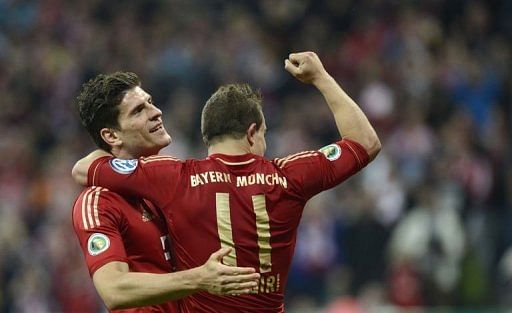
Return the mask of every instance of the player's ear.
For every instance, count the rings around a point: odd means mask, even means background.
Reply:
[[[247,139],[251,147],[255,143],[254,136],[256,135],[257,131],[257,127],[256,123],[251,123],[251,124],[247,130]]]
[[[119,137],[115,129],[109,128],[103,128],[100,130],[100,134],[102,138],[106,143],[112,147],[121,145],[122,141]]]

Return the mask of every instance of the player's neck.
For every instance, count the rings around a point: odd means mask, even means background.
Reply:
[[[112,154],[117,158],[124,159],[137,159],[137,156],[130,153],[126,151],[120,150],[116,151],[115,152],[113,148],[112,150]]]
[[[141,157],[145,157],[159,153],[149,152],[145,153],[137,151],[138,152],[132,152],[125,149],[117,149],[114,147],[111,152],[115,157],[123,159],[135,159]]]
[[[211,145],[208,149],[208,155],[216,154],[235,155],[243,155],[251,152],[250,146],[246,139],[226,139]]]

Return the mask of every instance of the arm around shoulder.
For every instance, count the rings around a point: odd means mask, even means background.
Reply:
[[[84,186],[88,186],[88,174],[89,168],[96,159],[107,156],[113,156],[103,150],[97,149],[85,157],[76,162],[72,169],[71,175],[77,184]]]

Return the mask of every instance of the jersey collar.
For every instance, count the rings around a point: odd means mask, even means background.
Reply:
[[[213,154],[208,157],[210,159],[214,159],[219,161],[227,165],[245,165],[250,164],[261,158],[260,156],[251,153],[240,155],[229,155],[217,153],[218,154]]]

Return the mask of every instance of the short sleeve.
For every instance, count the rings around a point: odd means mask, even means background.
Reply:
[[[107,189],[99,187],[91,187],[84,190],[80,195],[76,201],[73,208],[73,226],[85,259],[91,277],[96,270],[108,263],[113,261],[128,262],[128,261],[122,238],[122,230],[124,226],[124,220],[116,200]]]
[[[307,200],[320,192],[331,188],[341,183],[353,175],[366,166],[369,162],[369,157],[366,151],[359,143],[345,139],[323,147],[317,151],[305,151],[279,159],[274,160],[275,165],[278,166],[290,182],[291,187],[294,188],[296,194],[305,200]]]

